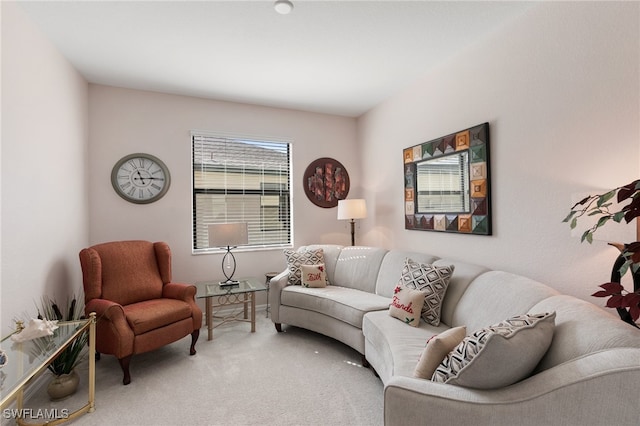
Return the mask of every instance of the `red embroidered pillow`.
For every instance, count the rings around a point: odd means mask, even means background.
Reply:
[[[421,311],[425,300],[425,293],[421,291],[407,288],[399,284],[395,287],[393,298],[389,308],[389,314],[394,317],[414,327],[418,327],[421,315]]]
[[[326,287],[327,283],[325,264],[318,264],[316,265],[301,265],[301,282],[303,287],[316,288],[321,288]]]

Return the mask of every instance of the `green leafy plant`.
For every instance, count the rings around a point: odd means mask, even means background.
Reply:
[[[594,233],[611,221],[619,223],[623,220],[627,223],[640,216],[640,180],[636,180],[628,184],[597,195],[589,195],[574,205],[563,221],[569,223],[572,229],[576,227],[579,219],[584,216],[595,216],[599,218],[594,225],[582,233],[581,242],[592,243]],[[622,252],[615,264],[611,282],[599,285],[603,289],[591,295],[597,297],[609,297],[605,306],[617,309],[623,320],[637,327],[635,323],[640,317],[640,242],[636,241],[628,244],[619,244],[611,243]],[[619,281],[630,269],[635,286],[633,292],[626,291]],[[616,211],[610,210],[615,196],[618,203],[630,202]]]
[[[37,305],[38,319],[48,320],[69,321],[79,320],[84,318],[84,307],[82,302],[77,302],[76,296],[61,309],[59,303],[48,297],[42,297],[39,307]],[[83,355],[87,349],[88,335],[86,331],[71,343],[47,368],[55,375],[59,376],[63,374],[68,374],[84,359]],[[40,338],[44,339],[37,343],[39,345],[47,345],[47,338]]]

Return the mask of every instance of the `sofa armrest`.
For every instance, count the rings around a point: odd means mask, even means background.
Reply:
[[[281,301],[281,293],[282,289],[288,285],[289,271],[288,269],[273,277],[270,281],[268,298],[271,318],[274,323],[279,323],[279,308]]]
[[[450,425],[452,420],[459,424],[496,425],[532,425],[565,423],[587,425],[599,425],[613,422],[620,425],[640,425],[640,411],[638,407],[637,384],[640,379],[640,348],[617,348],[592,353],[546,370],[516,384],[497,390],[478,390],[413,378],[396,376],[389,380],[384,391],[384,422],[386,426],[411,424]]]

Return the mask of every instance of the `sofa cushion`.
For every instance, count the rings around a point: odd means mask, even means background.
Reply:
[[[433,374],[432,381],[480,389],[492,389],[505,387],[529,376],[547,350],[553,337],[555,312],[540,314],[531,314],[516,316],[489,327],[477,331],[463,340],[452,352],[448,354]]]
[[[336,264],[335,275],[334,279],[331,283],[339,286],[352,288],[372,293],[374,293],[376,280],[382,260],[388,250],[380,248],[355,246],[356,247],[346,247],[342,249]]]
[[[463,326],[450,329],[432,337],[428,340],[414,371],[414,377],[425,379],[431,379],[436,369],[448,354],[460,344],[466,335],[466,327]]]
[[[417,363],[424,349],[426,341],[432,336],[446,331],[449,327],[443,324],[437,327],[432,326],[421,320],[419,327],[409,327],[391,316],[385,311],[368,312],[364,317],[362,329],[365,339],[365,349],[368,345],[376,353],[365,352],[366,357],[376,358],[380,361],[376,367],[376,370],[384,384],[393,376],[401,376],[412,377]]]
[[[454,265],[455,271],[449,282],[447,289],[446,296],[443,302],[441,310],[441,321],[450,326],[454,325],[453,320],[453,316],[456,306],[470,284],[479,276],[484,273],[490,271],[487,267],[446,258],[437,260],[432,265],[441,266]],[[483,326],[493,323],[491,322],[486,322]],[[464,324],[455,324],[459,326]]]
[[[455,307],[450,326],[456,326],[465,325],[468,330],[478,330],[514,316],[529,312],[532,307],[543,299],[559,294],[559,292],[535,280],[508,272],[491,270],[480,275],[471,282]]]
[[[421,317],[428,323],[435,326],[439,326],[442,302],[454,269],[454,266],[434,266],[430,264],[418,263],[411,259],[406,259],[402,272],[400,283],[406,287],[418,290],[424,293],[425,299],[422,308]]]
[[[529,312],[556,312],[554,337],[549,348],[535,370],[541,371],[597,351],[615,348],[631,347],[640,348],[640,332],[611,313],[591,303],[568,295],[558,295],[546,299],[535,305]]]
[[[324,264],[312,265],[306,265],[302,264],[301,267],[301,281],[303,287],[322,288],[327,286],[327,282],[326,269]]]
[[[395,289],[393,298],[389,307],[389,315],[400,320],[409,325],[415,327],[419,326],[421,311],[425,300],[425,296],[424,292],[398,284]]]
[[[300,286],[289,286],[284,288],[281,293],[281,305],[290,306],[317,312],[345,322],[359,329],[362,328],[363,315],[370,311],[381,310],[387,310],[391,299],[349,288],[332,285],[324,288],[307,288]]]
[[[286,249],[283,251],[287,261],[287,267],[289,271],[289,276],[288,281],[289,285],[301,285],[301,277],[302,271],[301,266],[304,264],[310,265],[319,264],[324,264],[324,256],[323,249],[315,249],[295,251]]]

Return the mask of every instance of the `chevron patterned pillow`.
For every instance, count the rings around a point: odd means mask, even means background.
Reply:
[[[516,316],[489,327],[477,331],[463,340],[453,351],[448,354],[433,374],[432,381],[480,389],[494,389],[504,387],[517,382],[529,376],[546,352],[552,340],[555,326],[555,312],[541,314]]]
[[[429,325],[438,326],[440,322],[441,305],[451,277],[454,270],[454,266],[436,266],[429,264],[422,264],[407,258],[404,265],[400,282],[405,287],[421,291],[425,294],[425,300],[422,309],[421,316]]]

